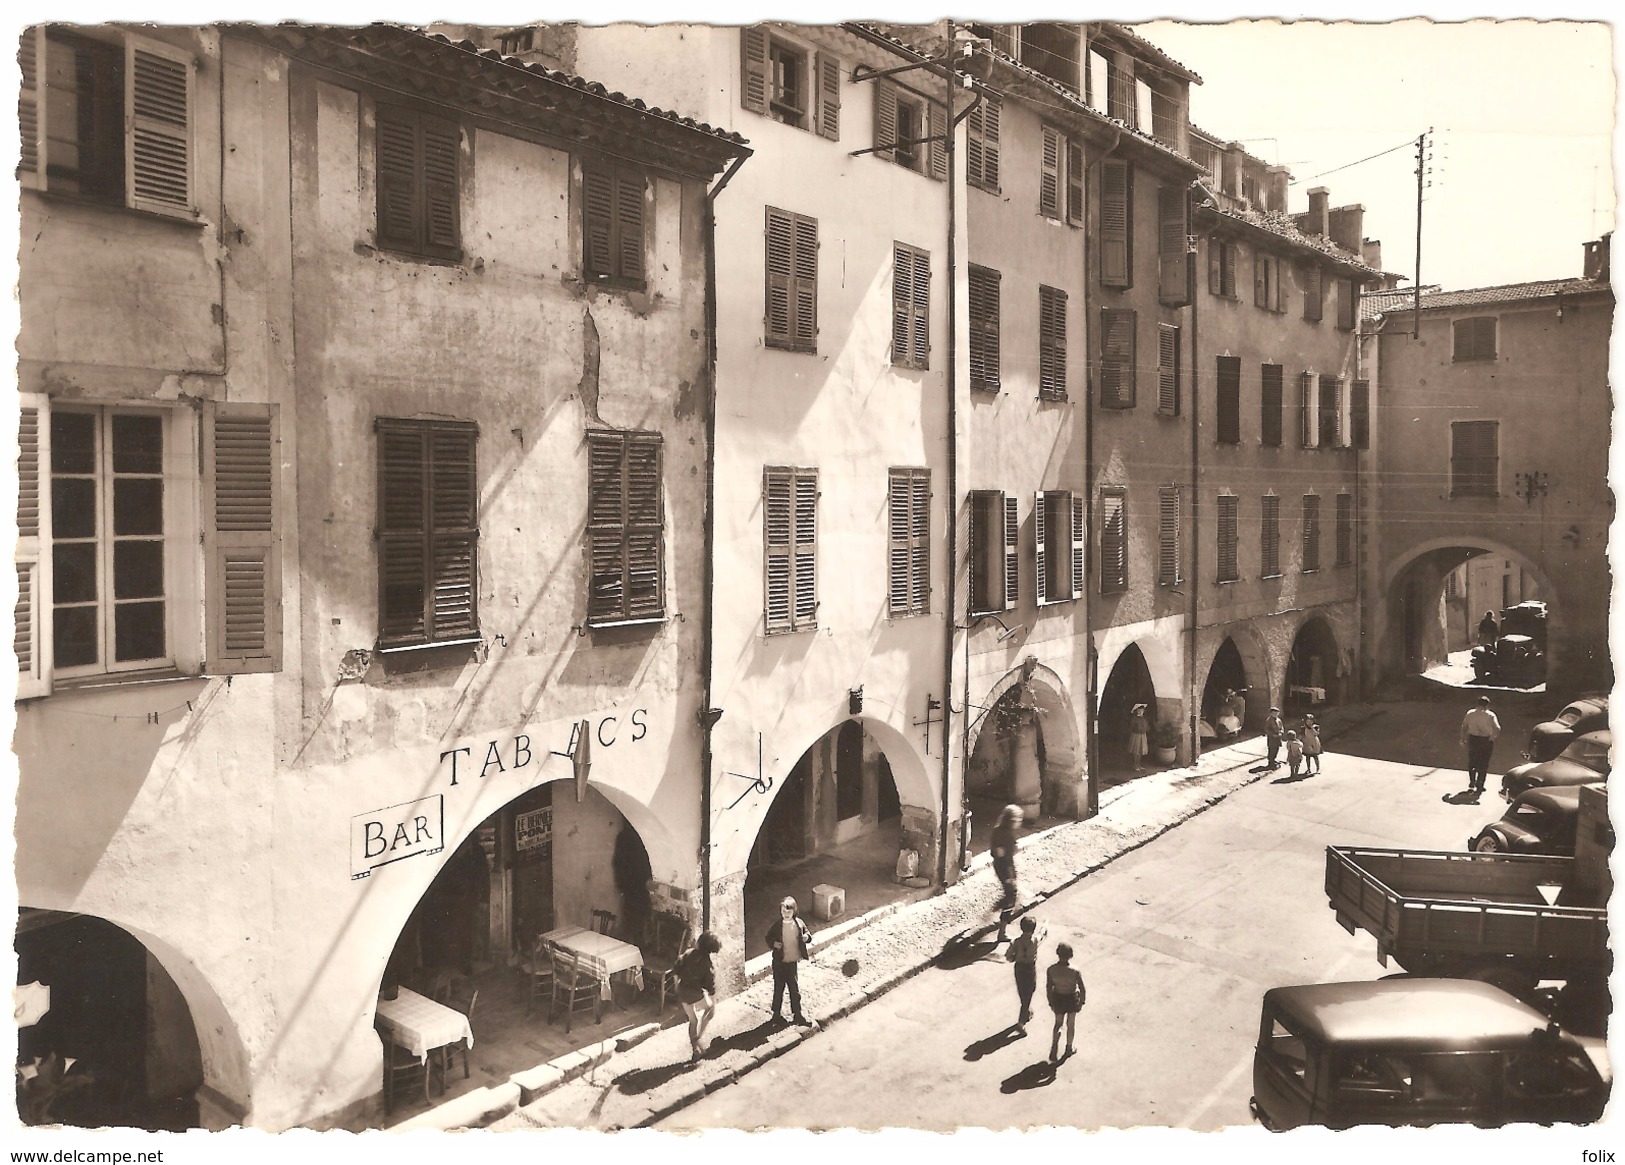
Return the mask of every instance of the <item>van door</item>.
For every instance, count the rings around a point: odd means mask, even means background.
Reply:
[[[1263,1124],[1272,1129],[1292,1128],[1318,1119],[1311,1104],[1313,1064],[1319,1053],[1278,1013],[1267,1007],[1262,1017],[1260,1035],[1255,1055],[1253,1078],[1254,1100]]]

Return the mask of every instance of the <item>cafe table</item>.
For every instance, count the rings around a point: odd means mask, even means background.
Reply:
[[[376,1014],[376,1027],[384,1037],[425,1064],[425,1090],[427,1094],[429,1069],[427,1064],[429,1053],[436,1049],[465,1041],[472,1048],[473,1035],[469,1019],[463,1013],[428,998],[404,986],[399,988],[395,999],[378,999]]]
[[[580,966],[597,979],[600,985],[600,999],[614,1002],[609,981],[613,975],[626,972],[640,991],[643,985],[642,974],[644,963],[640,948],[630,943],[587,929],[566,927],[542,936],[563,952],[577,955]]]

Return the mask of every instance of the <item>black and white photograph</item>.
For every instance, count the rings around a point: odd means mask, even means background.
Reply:
[[[1606,11],[1107,12],[563,7],[85,8],[26,6],[12,22],[17,93],[14,467],[14,712],[6,800],[13,805],[15,1111],[11,1161],[395,1160],[401,1152],[683,1160],[934,1153],[1433,1161],[1468,1153],[1567,1165],[1613,1161],[1610,749],[1616,32]]]

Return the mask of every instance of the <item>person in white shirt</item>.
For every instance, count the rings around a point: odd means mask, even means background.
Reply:
[[[781,917],[768,929],[767,940],[772,952],[772,968],[774,984],[773,1017],[775,1022],[783,1022],[781,1010],[786,988],[789,994],[793,1023],[805,1026],[809,1024],[802,1011],[798,978],[799,963],[810,958],[812,938],[810,931],[798,912],[795,898],[786,896],[781,903]]]
[[[1464,717],[1460,732],[1460,740],[1467,748],[1467,767],[1470,790],[1483,792],[1494,743],[1501,729],[1498,719],[1490,708],[1490,697],[1480,696],[1479,706],[1468,711]]]

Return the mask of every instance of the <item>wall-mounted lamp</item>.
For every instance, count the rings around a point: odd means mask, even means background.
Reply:
[[[863,708],[863,686],[861,685],[848,691],[848,715],[853,716],[861,715]]]
[[[1010,626],[1006,625],[998,615],[993,613],[983,613],[972,618],[970,622],[958,628],[967,631],[974,629],[982,620],[993,620],[1002,630],[996,642],[1004,642],[1012,638],[1025,629],[1025,625],[1021,623]]]

